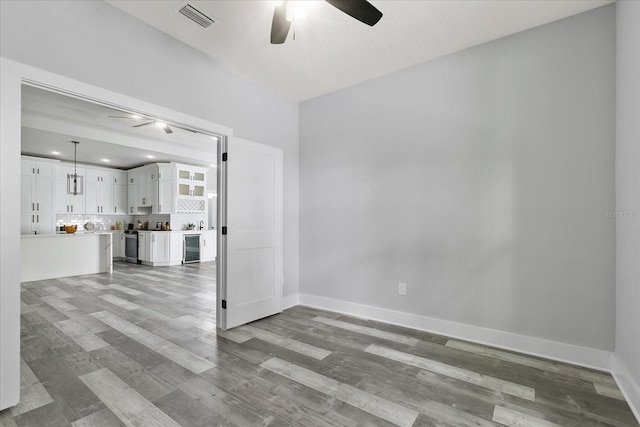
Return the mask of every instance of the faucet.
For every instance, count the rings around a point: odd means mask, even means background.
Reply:
[[[200,221],[199,228],[199,230],[203,230],[204,226],[204,221],[202,221],[204,220]]]

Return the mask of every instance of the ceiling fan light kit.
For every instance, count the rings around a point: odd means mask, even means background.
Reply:
[[[373,27],[384,15],[374,6],[366,0],[324,0],[328,3],[357,20]],[[291,20],[288,19],[287,12],[288,0],[285,0],[274,9],[271,31],[271,44],[283,44],[287,38],[291,25]]]

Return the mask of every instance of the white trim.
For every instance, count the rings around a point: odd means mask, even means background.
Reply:
[[[233,134],[232,129],[206,120],[153,104],[53,73],[0,57],[0,91],[2,95],[0,102],[1,111],[0,118],[0,263],[0,410],[16,405],[19,401],[20,391],[20,256],[21,239],[19,227],[20,215],[19,208],[20,186],[14,177],[20,177],[21,125],[21,89],[23,83],[50,90],[59,91],[69,95],[126,110],[143,112],[155,117],[168,119],[169,122],[184,124],[191,128],[200,129],[227,138]]]
[[[635,380],[626,366],[620,359],[617,354],[614,353],[612,359],[612,374],[618,386],[622,392],[627,402],[639,423],[640,423],[640,385]]]
[[[412,314],[313,295],[305,294],[300,294],[299,298],[300,304],[322,309],[397,325],[443,335],[450,337],[540,357],[607,372],[611,372],[612,356],[611,352],[522,335],[481,327]]]
[[[300,304],[300,298],[299,294],[295,294],[293,295],[289,295],[283,296],[282,303],[282,310],[287,310],[285,309],[291,308]]]

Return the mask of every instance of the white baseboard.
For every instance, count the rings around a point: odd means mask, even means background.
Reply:
[[[637,383],[624,363],[620,359],[614,352],[612,363],[612,374],[621,391],[639,423],[640,423],[640,384]]]
[[[612,353],[608,351],[590,348],[522,335],[465,324],[365,305],[308,294],[300,294],[298,299],[300,304],[322,309],[397,325],[429,332],[463,340],[563,362],[603,371],[611,372],[612,364]]]
[[[293,307],[300,304],[299,294],[295,294],[293,295],[289,295],[283,296],[282,304],[283,306],[283,310]]]

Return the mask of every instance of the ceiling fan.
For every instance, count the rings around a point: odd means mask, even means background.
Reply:
[[[174,132],[167,123],[161,122],[157,120],[135,115],[129,116],[111,116],[111,115],[107,117],[114,118],[122,119],[141,120],[149,120],[146,122],[131,126],[135,128],[145,126],[152,124],[158,124],[168,135]]]
[[[360,21],[370,26],[374,26],[379,21],[383,15],[379,10],[366,0],[325,0],[325,1],[343,12]],[[281,4],[275,7],[272,23],[271,34],[271,44],[281,44],[285,42],[291,26],[291,21],[287,19],[287,6],[288,0],[284,0]]]

